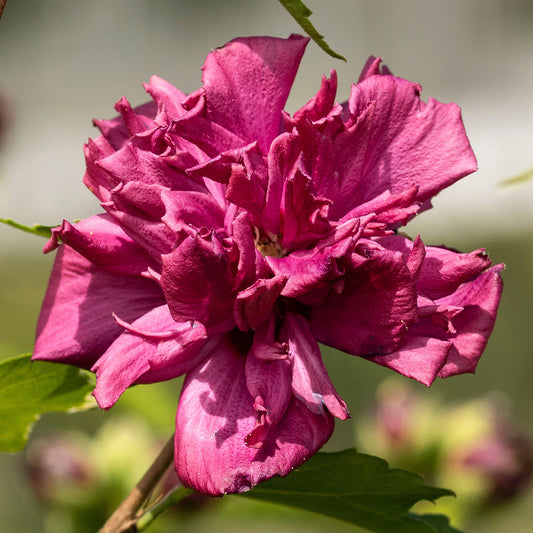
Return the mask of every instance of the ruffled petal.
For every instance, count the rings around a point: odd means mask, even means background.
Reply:
[[[314,195],[311,190],[311,178],[305,175],[299,167],[295,172],[285,180],[281,208],[281,246],[287,250],[308,248],[310,244],[316,242],[318,238],[329,232],[332,228],[328,221],[328,212],[331,201]]]
[[[245,371],[247,387],[249,392],[254,400],[253,406],[257,417],[256,425],[246,439],[247,446],[254,448],[260,448],[266,440],[270,429],[282,419],[286,411],[292,396],[291,381],[291,363],[287,353],[285,358],[280,358],[280,346],[274,341],[273,321],[261,327],[265,331],[255,335],[252,347],[246,358]],[[266,332],[270,332],[270,337],[266,339]]]
[[[293,120],[297,123],[305,121],[315,122],[325,117],[331,112],[334,107],[337,88],[337,74],[335,70],[331,70],[329,80],[324,74],[322,77],[321,87],[315,96],[301,108],[294,113]]]
[[[111,120],[94,120],[94,125],[98,127],[106,140],[115,150],[119,150],[133,135],[145,130],[152,128],[154,124],[153,120],[156,110],[156,106],[154,102],[149,102],[133,109],[125,97],[123,97],[116,103],[115,108],[121,115]]]
[[[254,330],[258,328],[273,313],[276,302],[287,280],[284,276],[277,276],[267,279],[259,279],[252,285],[239,293],[235,299],[233,310],[233,317],[237,326],[243,331],[248,331],[250,328]]]
[[[406,341],[402,343],[401,348],[389,354],[369,357],[367,359],[382,366],[390,368],[405,376],[416,380],[428,386],[430,386],[439,374],[446,362],[453,344],[449,341],[434,338],[414,335],[409,337]]]
[[[419,99],[420,86],[392,76],[371,76],[361,83],[354,86],[349,101],[350,113],[358,119],[354,132],[358,151],[364,154],[361,159],[355,157],[356,165],[362,162],[366,170],[363,175],[350,163],[351,168],[344,176],[348,183],[358,174],[358,190],[363,192],[366,201],[387,189],[396,194],[406,189],[414,183],[419,186],[418,201],[424,202],[452,183],[476,170],[477,164],[464,129],[459,108],[456,104],[443,104],[431,98],[426,104]]]
[[[281,113],[285,104],[304,50],[309,39],[294,35],[286,39],[262,37],[239,38],[212,52],[208,55],[203,67],[203,79],[207,102],[207,118],[225,127],[242,137],[247,143],[257,140],[263,152],[266,153],[274,137],[279,134],[281,122]]]
[[[340,397],[330,380],[328,373],[323,363],[318,344],[313,337],[307,322],[302,316],[288,312],[285,315],[282,334],[286,335],[289,348],[289,352],[292,362],[292,389],[295,396],[305,404],[308,409],[317,414],[322,414],[325,406],[331,414],[340,419],[344,420],[350,417],[346,404]]]
[[[476,161],[465,133],[459,109],[455,104],[442,104],[432,99],[425,103],[420,100],[420,86],[392,76],[371,76],[353,87],[349,102],[349,116],[345,122],[346,131],[325,135],[317,129],[312,137],[312,142],[302,143],[308,170],[314,181],[317,193],[334,201],[330,209],[330,216],[334,219],[340,218],[356,206],[370,201],[388,190],[394,196],[414,186],[418,187],[417,202],[427,209],[430,198],[459,179],[476,170]]]
[[[355,244],[362,233],[366,222],[354,219],[335,227],[311,248],[306,250],[297,250],[284,257],[267,257],[266,261],[274,273],[286,277],[287,281],[282,291],[282,296],[297,298],[304,303],[312,305],[317,298],[317,293],[321,293],[325,298],[329,286],[328,282],[339,278],[345,274],[345,269],[340,259],[353,251]],[[313,294],[308,298],[302,298],[309,293]],[[323,298],[318,298],[318,302],[322,303]]]
[[[390,235],[377,240],[382,246],[402,253],[409,269],[417,282],[418,296],[418,321],[411,326],[399,348],[388,355],[373,357],[369,359],[428,385],[438,376],[443,377],[466,372],[473,372],[482,353],[493,328],[502,288],[500,273],[502,265],[489,268],[491,261],[483,249],[468,253],[461,253],[441,247],[424,247],[419,237],[413,242],[399,235]]]
[[[139,181],[145,184],[156,184],[176,190],[192,190],[205,191],[204,187],[181,170],[172,164],[173,160],[167,162],[166,158],[145,148],[151,147],[152,138],[143,136],[138,138],[134,138],[115,153],[98,160],[96,164],[110,176],[112,180],[118,183],[127,183],[133,181]],[[155,129],[152,133],[156,133]]]
[[[173,121],[169,130],[173,134],[192,143],[204,153],[204,158],[198,158],[198,164],[214,157],[223,152],[250,144],[241,137],[238,132],[231,132],[225,125],[214,122],[206,116],[208,112],[205,94],[205,90],[201,88],[188,96],[186,101],[182,104],[187,111],[183,116]]]
[[[155,281],[139,277],[111,274],[100,269],[69,247],[62,244],[57,252],[50,280],[37,325],[36,341],[33,358],[68,363],[89,369],[123,330],[114,320],[112,314],[116,313],[128,322],[132,322],[151,309],[164,303],[162,291]]]
[[[504,267],[500,264],[490,268],[481,274],[475,279],[462,285],[452,294],[439,300],[440,305],[462,306],[463,310],[453,317],[452,321],[455,333],[451,339],[453,347],[445,365],[438,376],[447,377],[468,372],[474,372],[478,362],[485,348],[494,326],[501,295],[503,284],[500,274]]]
[[[230,330],[233,324],[232,315],[233,298],[232,291],[233,279],[228,251],[224,246],[224,242],[213,232],[205,235],[193,234],[187,236],[173,252],[163,256],[163,270],[161,278],[161,285],[171,313],[176,321],[196,320],[209,327],[219,326]]]
[[[215,229],[223,227],[224,223],[224,213],[218,204],[212,196],[206,193],[193,191],[174,191],[164,190],[160,195],[166,211],[161,219],[175,234],[188,227],[199,228]]]
[[[188,373],[183,387],[177,412],[175,450],[175,466],[179,477],[183,484],[203,493],[214,495],[243,492],[248,490],[257,484],[276,475],[285,476],[309,458],[329,439],[334,427],[333,418],[330,414],[318,415],[313,413],[296,399],[292,398],[282,420],[270,430],[265,441],[259,450],[246,445],[246,438],[256,426],[256,413],[253,408],[254,400],[247,388],[245,373],[245,357],[236,344],[231,343],[225,335],[204,365]]]
[[[93,393],[100,407],[108,410],[126,389],[134,383],[150,383],[172,379],[185,373],[201,362],[206,353],[201,350],[208,338],[205,329],[200,323],[176,323],[171,316],[166,305],[162,305],[153,309],[128,326],[118,319],[119,324],[127,326],[127,330],[120,335],[91,369],[97,375],[97,384]]]
[[[46,253],[59,246],[59,240],[75,250],[98,267],[109,273],[130,276],[139,276],[149,268],[157,267],[157,261],[151,257],[127,235],[117,223],[108,214],[101,214],[80,221],[74,224],[64,221],[61,226],[52,230],[53,236],[45,249]]]
[[[377,248],[368,248],[361,251],[366,260],[347,273],[344,279],[344,286],[340,286],[338,291],[331,290],[325,303],[319,307],[311,307],[310,322],[313,335],[318,341],[345,351],[354,355],[382,355],[394,350],[417,318],[416,291],[414,281],[401,253]]]
[[[164,124],[183,115],[185,111],[181,104],[185,100],[186,95],[174,86],[165,80],[155,75],[150,78],[150,83],[144,85],[145,90],[152,96],[157,105],[157,114],[154,121],[159,124]]]
[[[104,208],[120,225],[129,236],[152,257],[159,261],[160,256],[173,250],[178,236],[162,220],[165,213],[165,208],[162,198],[162,193],[166,190],[155,184],[146,184],[142,182],[130,182],[126,184],[119,184],[112,192],[110,196],[110,201],[102,204]]]
[[[421,269],[418,285],[420,293],[434,300],[444,297],[454,292],[462,283],[474,279],[491,265],[491,260],[483,248],[469,253],[462,253],[442,247],[426,246],[426,256]]]

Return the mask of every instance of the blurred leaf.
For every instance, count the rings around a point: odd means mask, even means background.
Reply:
[[[449,522],[449,517],[442,515],[425,514],[423,515],[412,515],[412,516],[429,524],[432,526],[436,533],[462,533],[459,530],[451,526]]]
[[[31,362],[31,353],[0,362],[0,451],[15,452],[21,450],[25,445],[33,424],[42,413],[51,411],[62,412],[71,412],[88,409],[96,405],[89,394],[94,387],[94,377],[90,373],[68,365],[39,361]]]
[[[302,28],[320,48],[332,57],[346,61],[346,59],[341,55],[332,50],[323,38],[323,36],[318,32],[309,19],[310,15],[312,15],[312,11],[300,0],[279,0],[279,1]]]
[[[503,181],[502,186],[520,185],[532,179],[533,179],[533,168],[531,168],[517,175],[507,179]]]
[[[5,219],[0,217],[0,222],[25,232],[31,233],[41,237],[50,238],[52,234],[52,228],[56,226],[46,226],[38,224],[31,226],[27,226],[17,222],[9,218]]]
[[[446,495],[454,495],[450,490],[424,486],[422,476],[405,470],[390,469],[386,461],[376,457],[357,453],[355,449],[332,453],[319,453],[293,473],[284,478],[273,478],[259,485],[242,496],[293,506],[337,518],[379,533],[454,533],[452,529],[436,529],[435,524],[442,525],[441,521],[427,520],[423,517],[407,513],[413,504],[421,500],[433,500]]]

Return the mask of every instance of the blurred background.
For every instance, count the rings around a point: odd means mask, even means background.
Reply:
[[[380,55],[395,74],[423,85],[423,96],[461,105],[464,122],[479,163],[479,170],[434,199],[434,207],[406,227],[411,236],[420,233],[427,244],[444,244],[466,251],[485,246],[495,262],[506,263],[504,295],[496,328],[476,374],[456,377],[436,383],[430,391],[413,383],[415,393],[443,405],[460,406],[489,393],[496,394],[513,428],[526,439],[533,437],[532,403],[533,339],[530,308],[533,303],[533,180],[518,186],[502,186],[503,181],[533,167],[533,3],[529,0],[396,0],[306,0],[314,14],[311,20],[333,48],[347,58],[346,63],[331,58],[310,42],[286,108],[292,113],[318,90],[321,74],[337,68],[339,76],[339,101],[345,100],[368,55]],[[9,0],[0,25],[0,216],[29,224],[54,225],[65,219],[79,219],[99,211],[96,199],[81,184],[84,167],[82,144],[95,133],[90,119],[114,117],[113,103],[125,94],[134,105],[148,100],[141,85],[156,73],[188,93],[199,87],[203,61],[209,51],[240,35],[272,35],[284,37],[301,29],[275,0],[93,0],[87,3],[64,0]],[[139,387],[129,392],[110,413],[92,412],[75,415],[45,415],[36,427],[27,452],[16,455],[0,454],[0,517],[4,532],[33,533],[71,531],[60,511],[46,508],[35,465],[45,463],[46,444],[68,441],[67,449],[79,445],[86,451],[74,456],[76,478],[94,489],[94,473],[102,469],[129,483],[151,460],[158,443],[171,435],[180,382],[153,387]],[[1,226],[0,231],[0,353],[2,359],[30,351],[39,308],[53,258],[41,255],[44,240]],[[201,514],[182,511],[181,531],[358,531],[352,526],[281,507],[262,505],[230,497],[222,501],[190,503],[203,506]],[[360,436],[358,424],[372,415],[378,387],[391,373],[372,364],[325,349],[325,358],[334,383],[348,404],[354,419],[339,425],[327,449],[334,450],[368,442]],[[472,516],[456,515],[474,533],[529,533],[533,517],[533,489],[523,485],[512,501],[476,508]],[[131,449],[137,461],[121,466],[105,449]],[[124,423],[123,444],[114,444],[107,425]],[[153,524],[151,531],[173,531],[177,526],[171,520]],[[126,489],[107,479],[105,495],[115,495]],[[444,411],[437,409],[428,418],[438,426]],[[70,453],[52,447],[52,456],[71,457]],[[82,514],[90,532],[98,529]],[[462,481],[452,480],[458,486],[446,486],[461,492]],[[470,412],[473,420],[482,416],[478,410]],[[472,475],[465,469],[463,480]]]

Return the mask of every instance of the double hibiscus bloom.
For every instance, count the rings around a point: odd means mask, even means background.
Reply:
[[[392,75],[371,57],[345,104],[335,103],[336,74],[323,78],[318,94],[292,116],[283,109],[308,39],[292,35],[288,40],[262,37],[237,39],[209,54],[203,68],[203,87],[188,96],[156,76],[145,86],[153,101],[133,109],[124,97],[116,105],[118,119],[95,121],[103,135],[85,145],[87,168],[84,181],[106,212],[72,224],[64,220],[44,250],[58,249],[39,322],[34,358],[67,363],[93,370],[98,378],[94,394],[100,407],[108,410],[132,384],[158,382],[186,374],[177,412],[175,442],[175,467],[183,484],[213,495],[243,491],[275,475],[286,475],[316,452],[331,436],[335,418],[346,419],[350,414],[330,380],[320,355],[319,342],[370,360],[429,385],[435,378],[474,371],[493,326],[501,292],[500,265],[493,266],[482,249],[466,254],[408,239],[396,230],[430,205],[432,196],[477,168],[456,104],[420,101],[420,86]]]

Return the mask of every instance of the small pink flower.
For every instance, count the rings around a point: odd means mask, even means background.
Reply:
[[[85,147],[87,166],[84,182],[99,199],[105,212],[74,224],[63,222],[45,249],[59,248],[39,322],[34,358],[75,364],[97,372],[95,396],[100,406],[108,410],[129,385],[167,380],[187,373],[177,411],[175,465],[182,483],[213,495],[243,491],[275,475],[286,475],[316,452],[331,436],[335,418],[344,419],[350,415],[330,380],[320,356],[318,341],[369,359],[429,385],[437,377],[473,371],[493,327],[501,290],[500,269],[480,250],[466,255],[398,235],[395,230],[425,208],[440,190],[475,170],[475,161],[456,105],[420,100],[420,86],[380,71],[379,60],[371,58],[345,105],[335,103],[336,73],[323,79],[318,94],[292,116],[282,111],[308,39],[293,35],[287,40],[263,37],[237,39],[209,54],[203,68],[203,87],[188,96],[156,76],[145,87],[154,101],[133,109],[124,97],[117,103],[118,119],[94,121],[103,134]]]

